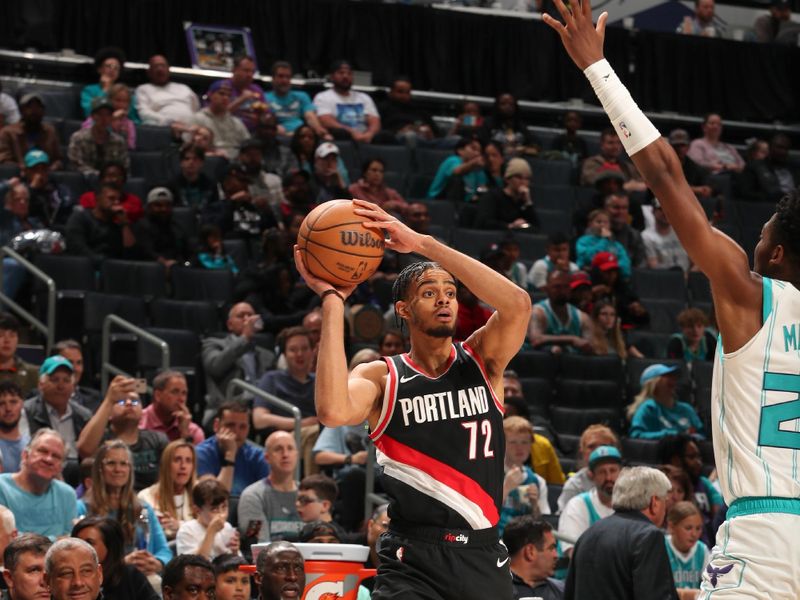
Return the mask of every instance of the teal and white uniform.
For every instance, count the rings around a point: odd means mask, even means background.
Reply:
[[[572,498],[565,507],[560,517],[558,531],[568,538],[576,540],[592,525],[601,519],[613,514],[614,510],[601,502],[597,490],[594,486],[590,491],[579,494]],[[574,545],[562,540],[562,546],[565,551]]]
[[[702,576],[710,559],[710,552],[708,548],[702,541],[698,540],[688,553],[681,553],[674,545],[669,535],[664,538],[676,588],[691,589],[699,589]]]
[[[546,320],[546,328],[544,333],[548,335],[569,335],[578,337],[582,337],[581,316],[580,310],[574,305],[567,303],[567,322],[562,322],[551,307],[549,298],[536,303],[544,312]],[[568,352],[576,352],[575,348],[567,344],[563,349]],[[548,348],[553,344],[547,344],[540,347],[541,349]]]
[[[763,278],[763,326],[752,339],[735,352],[725,353],[720,342],[717,347],[712,390],[712,422],[716,465],[723,497],[728,505],[727,521],[720,527],[711,561],[703,578],[701,599],[735,598],[796,599],[800,596],[800,447],[800,292],[789,283]]]

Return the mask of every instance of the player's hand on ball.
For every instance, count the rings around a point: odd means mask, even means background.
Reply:
[[[355,289],[357,285],[345,285],[337,286],[319,278],[310,273],[305,264],[301,253],[297,244],[294,244],[294,251],[295,263],[299,273],[303,278],[308,287],[318,295],[320,295],[328,290],[336,290],[345,300]]]
[[[371,229],[384,230],[387,235],[385,243],[386,247],[394,251],[401,253],[417,252],[420,248],[424,236],[414,231],[395,217],[373,203],[358,199],[353,200],[355,214],[371,220],[363,222],[363,226]]]

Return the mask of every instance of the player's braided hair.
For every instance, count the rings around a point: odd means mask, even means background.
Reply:
[[[800,193],[798,193],[798,189],[794,189],[779,201],[776,208],[775,230],[778,240],[793,258],[800,258]]]
[[[398,301],[406,299],[409,287],[412,281],[416,281],[428,270],[433,269],[442,268],[438,263],[430,261],[419,261],[409,265],[402,270],[394,282],[392,288],[392,307]],[[398,328],[402,331],[405,321],[395,314],[395,321]]]

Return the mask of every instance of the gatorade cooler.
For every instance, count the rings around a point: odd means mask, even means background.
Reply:
[[[363,563],[367,560],[370,547],[350,544],[297,543],[293,545],[301,552],[305,562],[306,584],[302,600],[356,600],[360,582],[364,579],[375,576],[377,570],[364,568]],[[252,544],[253,559],[256,563],[258,553],[269,544]]]

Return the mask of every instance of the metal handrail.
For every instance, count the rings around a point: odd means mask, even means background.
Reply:
[[[2,246],[0,250],[0,281],[3,281],[3,272],[2,257],[9,256],[20,264],[35,277],[43,281],[48,289],[47,324],[43,323],[37,318],[0,290],[0,301],[24,320],[40,331],[45,337],[46,341],[45,352],[49,354],[54,343],[55,329],[55,311],[56,289],[54,280],[28,260],[7,246]]]
[[[375,507],[387,503],[389,499],[384,496],[374,492],[376,455],[375,445],[368,442],[367,452],[365,486],[365,498],[364,502],[365,512],[365,521],[371,519]]]
[[[159,347],[162,357],[162,369],[167,370],[170,368],[170,352],[169,347],[166,341],[114,314],[108,314],[103,321],[101,361],[102,362],[101,373],[101,390],[106,390],[109,382],[109,373],[116,375],[121,375],[129,377],[133,377],[133,375],[111,364],[110,359],[110,333],[112,324],[133,334]]]
[[[294,419],[294,433],[296,445],[298,452],[301,452],[301,423],[302,417],[300,411],[296,406],[261,389],[239,378],[234,378],[228,384],[226,391],[227,400],[232,400],[237,389],[246,391],[264,400],[269,404],[291,413]],[[299,482],[300,478],[300,460],[298,459],[295,470],[295,477]]]

